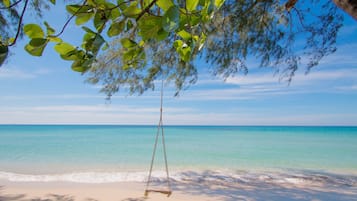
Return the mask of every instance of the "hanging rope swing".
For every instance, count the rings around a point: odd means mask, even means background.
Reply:
[[[161,88],[161,92],[160,111],[160,119],[158,125],[157,130],[154,147],[153,150],[152,158],[150,167],[149,174],[146,186],[145,194],[143,194],[147,197],[151,192],[166,194],[169,197],[172,193],[169,175],[166,150],[164,134],[163,121],[163,93],[164,81],[162,78]],[[150,187],[152,172],[158,143],[158,138],[159,140],[160,132],[161,134],[164,158],[167,180],[167,188],[166,190],[158,189],[151,189]]]

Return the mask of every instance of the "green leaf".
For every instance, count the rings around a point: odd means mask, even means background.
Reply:
[[[74,61],[71,66],[72,70],[76,71],[77,72],[81,72],[83,73],[90,69],[92,65],[95,60],[92,55],[88,54],[84,54],[80,59]]]
[[[105,25],[108,20],[106,17],[105,12],[98,12],[95,14],[94,21],[94,25],[98,32],[100,32],[104,29]]]
[[[123,57],[124,61],[130,61],[135,57],[137,53],[135,52],[138,52],[134,49],[130,49],[132,50],[126,51],[124,52]]]
[[[83,50],[80,50],[80,51],[76,49],[75,49],[71,51],[70,51],[66,54],[64,55],[60,55],[61,58],[65,60],[76,60],[80,58],[83,58],[85,54]]]
[[[73,15],[77,14],[75,15],[77,16],[78,14],[89,13],[95,12],[93,10],[93,7],[89,5],[83,5],[85,6],[74,4],[76,5],[67,5],[66,8],[67,12],[68,12]]]
[[[180,35],[179,36],[185,40],[190,40],[192,37],[192,35],[186,31],[184,30],[182,30],[176,34]]]
[[[142,38],[144,40],[150,39],[152,38],[157,39],[158,33],[162,28],[162,21],[161,17],[153,16],[144,16],[138,23],[139,30],[139,34]]]
[[[189,62],[191,57],[191,47],[185,47],[184,49],[183,47],[179,53],[181,57],[182,60],[186,62]]]
[[[71,66],[72,70],[78,72],[85,72],[87,70],[86,66],[82,65],[84,64],[84,61],[82,60],[77,60],[73,62]]]
[[[176,40],[174,43],[174,47],[177,49],[182,48],[182,47],[184,43],[182,40]]]
[[[73,15],[82,7],[79,5],[67,5],[66,8],[67,12],[68,12]]]
[[[8,47],[9,46],[0,44],[0,66],[3,64],[6,59],[8,55]]]
[[[49,40],[52,42],[59,43],[63,42],[62,41],[62,39],[57,37],[53,37],[49,36],[48,39]]]
[[[91,57],[93,56],[91,56],[87,54],[86,53],[86,58],[83,64],[83,65],[86,69],[84,70],[86,71],[91,68],[92,65],[95,60],[96,59]]]
[[[205,43],[207,37],[205,33],[203,32],[202,31],[201,36],[199,41],[199,45],[198,50],[200,51],[203,47]]]
[[[174,6],[174,2],[173,4],[172,0],[157,0],[156,4],[162,9],[165,11],[167,11],[170,7]]]
[[[83,42],[81,46],[87,51],[91,51],[94,40],[95,39],[95,35],[90,35],[92,34],[89,33],[85,34],[83,38]]]
[[[215,0],[214,3],[214,4],[216,8],[220,8],[223,4],[225,1],[226,0]]]
[[[119,4],[119,7],[123,12],[127,7],[125,0],[118,0],[117,3],[118,6]]]
[[[95,35],[97,33],[95,32],[89,28],[85,26],[83,26],[82,29],[88,33]]]
[[[184,62],[188,62],[190,60],[191,56],[191,47],[190,47],[185,43],[181,40],[176,40],[174,43],[174,47],[176,48],[176,52],[180,55],[181,60],[186,61]]]
[[[121,15],[121,14],[118,8],[114,8],[116,9],[112,9],[111,14],[111,18],[113,21],[120,17]]]
[[[203,0],[203,4],[202,5],[203,7],[201,11],[201,19],[203,22],[207,22],[213,17],[212,14],[214,10],[214,1],[212,0]]]
[[[25,47],[25,50],[29,53],[34,56],[42,56],[42,54],[49,41],[48,39],[42,38],[34,38],[30,40],[29,45],[28,43]]]
[[[50,1],[54,6],[56,4],[56,0],[50,0]]]
[[[33,56],[42,56],[42,54],[46,45],[37,47],[35,47],[29,44],[28,44],[25,46],[25,50],[30,54]]]
[[[137,15],[141,13],[141,8],[140,10],[137,6],[137,2],[133,2],[132,4],[123,11],[123,15],[127,17],[130,17],[135,18]]]
[[[156,39],[159,41],[166,39],[168,37],[169,33],[162,29],[160,29],[157,34]]]
[[[3,0],[3,3],[5,7],[10,7],[11,3],[10,4],[10,0]]]
[[[188,11],[194,11],[196,8],[199,2],[199,0],[186,0],[186,7]]]
[[[75,47],[67,43],[63,42],[61,43],[59,43],[54,46],[55,51],[61,55],[66,55],[70,52],[76,49]]]
[[[96,55],[99,51],[101,47],[105,42],[105,41],[101,35],[97,34],[95,38],[94,39],[92,46],[92,50],[91,48],[93,54]]]
[[[42,29],[39,25],[35,24],[26,24],[23,29],[24,29],[24,33],[30,38],[32,39],[33,38],[44,38],[44,33]]]
[[[180,18],[180,14],[179,7],[175,6],[173,6],[169,8],[165,13],[162,20],[162,25],[163,29],[167,32],[171,32],[176,30],[179,26]]]
[[[107,32],[107,35],[110,37],[116,36],[120,34],[124,29],[125,25],[125,20],[121,20],[123,21],[112,23],[112,24],[109,28]]]
[[[137,43],[134,41],[128,38],[123,38],[122,40],[121,38],[121,43],[124,48],[131,48],[137,46]]]
[[[123,64],[122,69],[125,71],[129,70],[131,67],[131,66],[127,64]]]
[[[90,13],[85,13],[77,14],[76,20],[75,21],[76,25],[80,25],[84,24],[90,20],[93,17],[93,13],[89,12]]]
[[[15,39],[15,38],[12,37],[8,39],[7,44],[9,44],[14,43]],[[1,44],[1,43],[0,42],[0,44]]]
[[[35,39],[31,39],[31,42],[30,40],[29,45],[33,46],[34,47],[39,47],[47,45],[48,41],[49,41],[48,39],[40,38],[33,38]]]
[[[95,1],[96,5],[95,7],[99,10],[104,10],[108,8],[108,6],[111,6],[108,4],[112,4],[110,3],[105,0],[95,0],[94,3]]]
[[[191,15],[190,20],[190,25],[193,26],[194,26],[200,23],[202,19],[201,17],[195,15]]]
[[[134,26],[132,21],[129,19],[128,21],[127,19],[126,27],[126,31],[130,30],[133,26]]]
[[[46,27],[47,31],[47,35],[49,36],[54,34],[55,32],[55,30],[45,21],[44,23]]]
[[[143,4],[144,8],[148,6],[152,1],[153,0],[143,0]]]
[[[83,37],[83,43],[87,43],[85,42],[95,38],[96,34],[97,33],[93,33],[87,32]]]

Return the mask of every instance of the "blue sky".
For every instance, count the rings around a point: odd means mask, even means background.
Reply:
[[[312,70],[308,75],[304,75],[304,69],[298,72],[289,86],[268,70],[253,70],[247,76],[239,75],[228,79],[224,82],[211,76],[205,70],[210,66],[202,62],[197,62],[201,70],[197,84],[182,92],[179,97],[173,97],[174,91],[170,86],[165,87],[164,110],[164,124],[179,125],[353,125],[357,125],[357,36],[357,23],[349,17],[345,16],[345,26],[341,29],[338,41],[338,51],[322,60],[320,65]],[[105,95],[99,92],[99,87],[84,83],[85,77],[71,70],[70,63],[61,60],[57,54],[49,46],[46,50],[43,57],[38,58],[30,56],[23,50],[24,41],[20,41],[13,51],[14,54],[7,63],[0,68],[0,124],[148,124],[153,125],[158,123],[159,117],[159,91],[149,91],[141,96],[127,96],[127,94],[116,94],[109,104],[105,99]],[[82,39],[72,24],[64,37],[67,41],[78,41]],[[56,15],[64,15],[58,10],[52,10],[49,21],[58,29],[65,18],[55,18]],[[256,64],[252,60],[249,65],[254,68]]]

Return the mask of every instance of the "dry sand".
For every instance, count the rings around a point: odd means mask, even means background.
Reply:
[[[158,193],[151,193],[148,198],[144,198],[144,191],[145,187],[144,183],[131,183],[127,182],[107,184],[85,184],[61,182],[39,183],[24,183],[6,182],[6,184],[1,186],[0,197],[0,201],[142,201],[146,200],[151,201],[172,200],[170,201],[193,200],[217,200],[217,199],[202,195],[198,195],[186,194],[181,191],[176,191],[168,198],[166,195]]]
[[[234,183],[213,181],[193,182],[173,182],[173,188],[174,192],[170,197],[157,193],[151,193],[147,199],[144,196],[145,183],[128,182],[99,184],[85,184],[65,182],[18,182],[0,181],[0,200],[3,201],[147,201],[229,201],[235,201],[239,200],[254,201],[260,200],[264,201],[269,200],[275,201],[290,200],[331,201],[345,200],[352,201],[357,201],[357,186],[322,186],[315,183],[308,185],[301,185],[297,184],[291,185],[285,183],[253,182],[246,183],[244,182]]]

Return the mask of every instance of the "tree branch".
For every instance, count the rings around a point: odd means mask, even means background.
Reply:
[[[305,31],[310,31],[310,29],[309,28],[305,26],[303,17],[299,11],[299,10],[294,7],[291,8],[297,13],[299,21],[302,27]]]
[[[0,7],[0,9],[9,9],[15,6],[21,2],[22,1],[24,0],[19,0],[13,3],[13,4],[8,7]]]
[[[153,0],[144,10],[140,13],[136,19],[137,22],[145,13],[149,11],[152,6],[157,2],[157,0]]]
[[[15,45],[21,31],[21,28],[23,19],[28,3],[29,0],[25,0],[25,3],[20,17],[19,21],[16,35],[13,42],[7,46],[11,46]]]
[[[291,10],[292,7],[293,9],[298,0],[289,0],[285,3],[285,7],[288,12]]]
[[[65,29],[68,25],[71,20],[78,14],[80,13],[79,11],[84,7],[87,1],[88,0],[85,0],[79,9],[67,20],[62,29],[59,33],[55,35],[51,35],[51,37],[58,37],[63,33]]]
[[[357,3],[356,1],[348,0],[350,1],[344,0],[333,0],[334,3],[340,8],[356,20],[357,20]]]
[[[124,2],[123,2],[113,7],[108,9],[108,10],[112,10],[118,8],[122,5],[130,2],[134,1],[136,0],[129,0]]]
[[[250,6],[250,7],[247,8],[244,12],[239,15],[244,16],[254,8],[259,2],[259,0],[257,0],[253,2]]]

